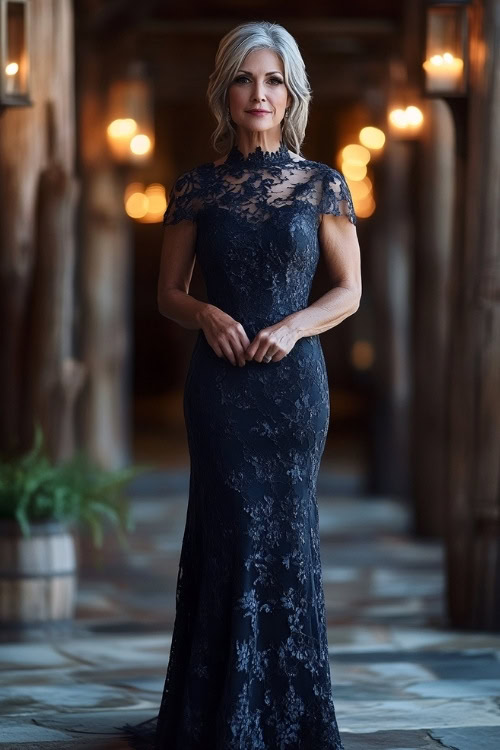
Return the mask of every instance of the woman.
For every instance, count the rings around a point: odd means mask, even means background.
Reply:
[[[329,424],[329,390],[319,335],[357,311],[361,294],[360,259],[352,200],[343,175],[329,166],[300,156],[311,95],[303,61],[294,38],[281,26],[263,21],[238,25],[221,40],[208,87],[208,101],[218,123],[212,139],[215,149],[227,152],[224,158],[198,166],[180,175],[172,189],[164,219],[165,228],[158,289],[159,312],[198,334],[185,383],[184,410],[191,461],[190,492],[177,581],[177,609],[164,691],[153,746],[158,750],[343,750],[332,698],[319,542],[316,480]],[[311,305],[307,301],[320,253],[324,256],[334,287]],[[195,256],[204,274],[209,302],[201,302],[188,294]]]

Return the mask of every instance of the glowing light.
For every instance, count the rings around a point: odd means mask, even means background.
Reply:
[[[357,144],[349,144],[342,149],[342,158],[344,163],[348,163],[357,166],[361,166],[365,165],[370,161],[371,155],[368,149],[361,145]]]
[[[462,59],[454,56],[451,52],[445,52],[441,54],[434,54],[422,64],[431,90],[440,89],[447,91],[458,88],[463,72],[464,63]]]
[[[117,119],[110,123],[107,128],[108,136],[112,138],[131,138],[137,129],[137,124],[135,120],[131,118],[124,118],[122,119]]]
[[[372,191],[373,187],[370,178],[366,176],[365,178],[359,181],[354,181],[347,179],[349,189],[354,202],[360,201],[368,197],[368,196]]]
[[[126,211],[129,216],[136,219],[144,217],[148,211],[148,197],[143,193],[139,192],[135,192],[130,195],[126,201],[125,206]]]
[[[130,150],[133,154],[138,155],[143,155],[149,152],[151,148],[151,139],[147,135],[143,134],[137,134],[131,139],[130,144]]]
[[[144,184],[140,182],[132,182],[127,185],[124,192],[124,198],[125,204],[128,199],[133,193],[144,193]]]
[[[367,169],[366,165],[359,165],[344,161],[342,163],[341,170],[345,177],[350,180],[357,181],[363,180],[367,174]]]
[[[158,183],[154,183],[149,185],[145,192],[148,199],[148,214],[152,217],[157,217],[164,214],[167,204],[165,190],[164,186]]]
[[[371,193],[366,197],[368,198],[357,201],[355,205],[355,210],[357,217],[362,218],[367,218],[373,214],[376,208],[376,204],[372,194]]]
[[[414,130],[420,127],[423,120],[423,114],[418,107],[411,105],[403,109],[399,108],[391,110],[389,114],[389,121],[397,130]]]
[[[383,147],[386,139],[384,132],[380,129],[372,126],[367,126],[362,128],[359,134],[359,139],[362,145],[373,150],[378,150]]]
[[[416,106],[410,105],[405,110],[407,116],[407,120],[409,124],[413,126],[417,126],[421,124],[423,120],[423,114],[421,110]]]
[[[165,187],[159,183],[153,183],[144,189],[143,183],[138,182],[134,182],[127,185],[124,192],[124,202],[127,215],[144,223],[157,223],[162,221],[167,205]]]
[[[5,74],[9,76],[13,76],[17,74],[19,70],[19,66],[17,62],[12,62],[8,64],[7,64],[5,68]]]

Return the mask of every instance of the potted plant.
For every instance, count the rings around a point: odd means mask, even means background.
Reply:
[[[86,526],[96,547],[102,547],[106,525],[113,528],[122,546],[128,547],[127,533],[134,529],[128,498],[123,493],[125,485],[138,474],[150,467],[132,466],[113,471],[103,469],[93,463],[79,450],[72,459],[60,464],[52,462],[46,453],[41,426],[36,424],[33,448],[17,458],[0,460],[0,626],[70,619],[74,613],[77,578],[77,567],[73,531],[76,526]]]

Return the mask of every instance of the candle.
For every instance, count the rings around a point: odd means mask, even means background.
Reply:
[[[450,52],[445,52],[442,54],[434,54],[422,64],[426,72],[427,91],[445,91],[450,92],[459,91],[461,86],[463,69],[463,60],[456,57]]]

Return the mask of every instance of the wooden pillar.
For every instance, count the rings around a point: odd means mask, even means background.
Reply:
[[[422,536],[442,536],[446,524],[447,448],[447,407],[449,384],[447,380],[447,364],[449,352],[450,303],[450,280],[451,266],[454,260],[453,243],[455,184],[455,131],[452,113],[445,101],[431,98],[425,107],[424,120],[425,126],[419,144],[419,175],[415,182],[418,187],[418,215],[417,244],[414,257],[414,355],[413,359],[414,385],[412,408],[411,486],[414,503],[414,515],[415,531]]]
[[[107,52],[93,42],[91,35],[83,33],[78,38],[79,75],[78,88],[80,110],[80,149],[82,180],[82,202],[78,285],[81,302],[81,312],[77,336],[82,358],[88,373],[85,388],[80,401],[79,422],[82,446],[91,458],[105,468],[113,469],[125,466],[131,459],[130,361],[132,320],[131,315],[131,292],[132,252],[129,225],[124,208],[125,173],[118,170],[110,158],[106,141],[106,92],[107,78],[102,74],[107,67]],[[85,29],[86,18],[82,7],[81,28]]]
[[[370,264],[370,274],[372,279],[375,317],[376,351],[375,368],[377,407],[375,418],[374,461],[374,476],[372,480],[372,491],[407,496],[409,491],[409,462],[408,457],[410,396],[411,392],[410,346],[411,310],[411,265],[412,239],[410,230],[412,222],[409,189],[414,150],[412,143],[388,139],[381,171],[381,183],[378,193],[378,214],[373,239]]]
[[[68,366],[71,319],[59,320],[56,343],[54,328],[45,319],[35,331],[36,341],[29,334],[34,289],[39,301],[45,298],[44,313],[53,314],[72,307],[71,261],[63,258],[60,251],[66,243],[70,255],[74,237],[73,214],[77,189],[73,178],[75,129],[73,74],[73,6],[71,0],[32,0],[31,52],[32,88],[33,106],[6,108],[0,113],[0,317],[2,332],[0,354],[0,451],[17,452],[32,445],[34,419],[39,419],[54,458],[59,458],[61,445],[54,437],[62,425],[54,410],[44,408],[59,386],[64,385],[77,369]],[[42,351],[45,343],[50,349],[51,367],[37,368],[32,365],[37,359],[36,350]],[[50,272],[36,278],[37,269],[43,268],[50,254],[55,265]],[[66,435],[71,445],[73,420],[67,412],[64,418]],[[43,259],[37,268],[37,255],[42,241]],[[52,230],[56,227],[60,234],[55,243]],[[40,194],[50,188],[51,197]],[[40,237],[38,219],[44,234]]]
[[[500,0],[477,0],[473,6],[470,53],[471,57],[466,176],[460,186],[460,209],[463,220],[463,242],[454,280],[451,339],[451,355],[448,379],[450,406],[449,435],[449,484],[447,537],[448,607],[451,623],[459,627],[500,631],[500,289],[500,230],[499,219],[500,185]]]

